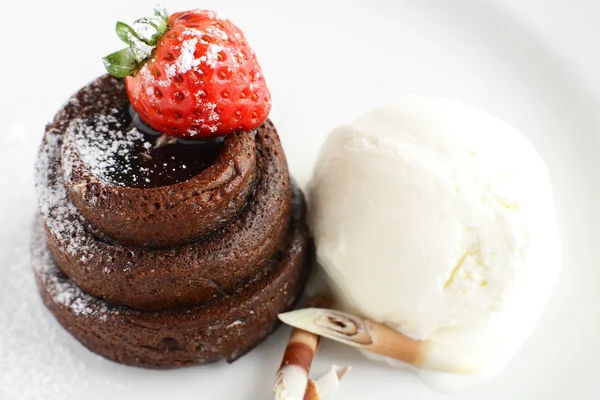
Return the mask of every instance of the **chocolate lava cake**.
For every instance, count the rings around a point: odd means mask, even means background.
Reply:
[[[303,194],[291,183],[284,154],[274,125],[268,119],[255,130],[237,132],[222,139],[193,143],[166,137],[144,125],[130,107],[123,80],[104,75],[75,94],[47,127],[37,162],[37,186],[41,216],[34,229],[33,262],[40,292],[46,306],[71,334],[92,351],[120,363],[149,368],[173,368],[216,361],[223,358],[233,361],[257,345],[277,326],[277,314],[291,308],[300,293],[308,273],[310,243],[304,219],[305,207]]]

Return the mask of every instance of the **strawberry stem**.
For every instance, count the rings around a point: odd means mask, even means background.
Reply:
[[[106,70],[112,75],[118,78],[123,78],[130,75],[134,75],[141,64],[150,57],[157,43],[167,30],[167,26],[168,14],[165,8],[161,6],[156,6],[153,17],[146,17],[138,19],[131,26],[120,21],[117,22],[115,29],[117,35],[128,47],[113,53],[103,58],[103,60]]]

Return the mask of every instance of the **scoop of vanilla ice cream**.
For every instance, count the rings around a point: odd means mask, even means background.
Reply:
[[[486,377],[494,374],[506,365],[532,330],[550,295],[560,268],[559,240],[548,172],[541,157],[523,135],[506,123],[480,110],[452,100],[411,97],[397,104],[382,106],[333,131],[322,149],[309,190],[310,222],[316,242],[318,259],[326,272],[339,304],[343,309],[393,326],[404,334],[431,342],[429,359],[453,364],[455,372]],[[452,389],[447,376],[439,375],[440,389]]]

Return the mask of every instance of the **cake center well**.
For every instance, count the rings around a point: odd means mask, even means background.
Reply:
[[[210,167],[215,162],[223,147],[224,140],[220,138],[208,141],[188,141],[163,136],[143,123],[128,103],[120,107],[114,108],[103,114],[95,114],[78,120],[75,124],[75,143],[80,156],[88,169],[93,175],[109,184],[127,187],[142,188],[151,188],[171,185],[188,180]]]

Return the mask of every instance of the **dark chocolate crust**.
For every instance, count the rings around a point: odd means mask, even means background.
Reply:
[[[235,220],[206,240],[188,245],[173,248],[151,249],[124,245],[105,237],[87,222],[69,200],[62,177],[58,158],[65,129],[59,119],[57,129],[53,124],[49,127],[40,151],[40,164],[38,181],[45,182],[39,185],[43,219],[47,230],[50,249],[59,268],[87,293],[93,296],[104,298],[112,304],[129,306],[141,310],[165,310],[198,305],[212,299],[233,293],[249,281],[266,266],[283,244],[289,222],[291,198],[291,186],[285,157],[274,127],[269,121],[259,128],[256,138],[258,169],[258,182],[247,206]],[[82,99],[77,104],[85,104],[91,99]]]
[[[112,304],[124,305],[143,310],[163,310],[197,305],[216,297],[233,293],[260,272],[283,244],[289,222],[291,189],[285,161],[281,159],[282,152],[275,132],[266,129],[260,131],[257,137],[261,170],[258,185],[248,205],[237,219],[206,240],[179,247],[158,249],[138,248],[98,239],[87,222],[69,202],[65,195],[48,201],[53,210],[44,216],[50,248],[58,267],[88,294],[104,298]],[[51,183],[53,189],[58,191],[64,188],[59,172],[54,170],[59,164],[50,162],[48,175],[60,177]]]
[[[291,184],[285,157],[273,124],[268,120],[255,132],[238,134],[230,139],[229,148],[237,154],[222,156],[232,160],[248,149],[245,140],[251,137],[253,154],[239,162],[248,162],[246,173],[237,172],[231,183],[242,176],[248,178],[223,195],[212,193],[209,203],[216,197],[213,212],[222,218],[221,225],[201,240],[186,245],[175,245],[183,238],[172,234],[166,242],[143,241],[144,246],[120,243],[103,223],[111,208],[125,207],[128,200],[143,208],[134,191],[124,190],[120,200],[112,200],[102,206],[107,212],[90,207],[92,201],[107,201],[115,192],[104,183],[98,184],[69,153],[68,134],[75,121],[115,104],[115,94],[111,90],[122,84],[110,77],[101,77],[75,94],[46,128],[36,167],[36,180],[41,218],[36,222],[33,241],[33,263],[40,293],[47,308],[73,336],[92,351],[120,363],[148,368],[165,369],[213,362],[223,358],[233,361],[260,343],[278,324],[277,314],[289,309],[298,297],[307,278],[311,252],[310,240],[305,222],[305,202],[301,192]],[[162,187],[165,213],[161,228],[177,230],[168,219],[169,212],[186,219],[170,201],[178,195],[171,192],[172,186]],[[219,198],[224,199],[226,211],[218,211]],[[88,211],[91,223],[77,208]],[[239,208],[235,195],[245,197]],[[140,220],[148,216],[139,209]],[[142,198],[147,205],[151,199]]]
[[[290,309],[300,294],[308,273],[309,241],[307,228],[304,222],[304,203],[299,197],[294,206],[295,212],[284,248],[268,269],[259,274],[238,293],[200,307],[162,312],[137,311],[126,307],[113,306],[102,300],[85,294],[56,267],[47,248],[41,223],[36,224],[33,243],[33,261],[40,293],[45,304],[61,325],[85,346],[96,353],[119,363],[146,368],[167,369],[213,362],[224,358],[229,362],[234,361],[255,347],[278,326],[277,314]]]
[[[98,178],[90,172],[79,155],[74,138],[77,130],[90,125],[100,116],[109,114],[110,110],[126,106],[128,101],[123,81],[105,75],[81,90],[85,92],[93,88],[97,90],[97,96],[112,98],[110,103],[101,102],[82,105],[82,111],[77,117],[77,123],[71,123],[68,128],[62,158],[65,181],[71,200],[85,218],[101,231],[124,244],[159,247],[191,243],[223,227],[239,214],[252,191],[257,176],[256,150],[253,132],[247,131],[228,136],[216,161],[207,169],[189,180],[172,185],[154,188],[135,188],[115,185]]]

